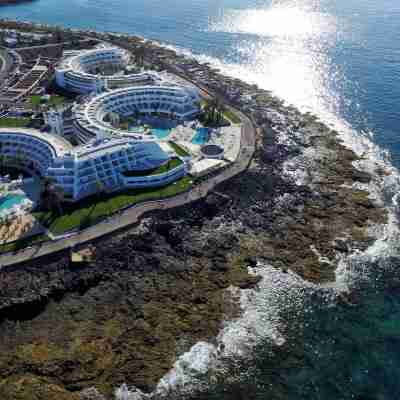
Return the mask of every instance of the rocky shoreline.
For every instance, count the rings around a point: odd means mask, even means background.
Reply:
[[[35,0],[0,0],[0,6],[3,5],[19,4],[22,3],[31,2]]]
[[[153,390],[158,381],[170,369],[177,357],[200,340],[213,341],[223,321],[237,317],[241,310],[229,287],[234,286],[244,290],[256,286],[260,278],[248,273],[247,268],[261,262],[283,271],[293,271],[304,279],[316,283],[332,282],[341,255],[349,254],[356,249],[365,250],[375,240],[367,234],[372,224],[384,224],[387,218],[385,210],[372,200],[364,187],[375,177],[354,167],[359,157],[342,143],[340,135],[323,124],[310,114],[302,114],[264,91],[242,82],[237,82],[238,87],[258,93],[252,98],[256,104],[250,112],[246,104],[241,107],[252,119],[258,128],[257,146],[253,161],[246,171],[221,185],[204,200],[179,208],[150,215],[138,226],[111,239],[105,238],[95,243],[95,261],[79,267],[70,266],[68,253],[0,270],[0,392],[2,400],[49,399],[75,400],[87,398],[85,388],[95,387],[98,392],[110,399],[115,388],[125,382],[147,392]],[[215,72],[226,85],[233,80]],[[376,176],[387,174],[385,170],[377,169]]]

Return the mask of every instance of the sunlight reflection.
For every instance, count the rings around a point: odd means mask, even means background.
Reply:
[[[269,6],[265,8],[242,10],[226,10],[222,15],[220,20],[212,22],[209,30],[216,31],[234,33],[245,33],[265,36],[306,38],[318,36],[322,34],[328,34],[336,32],[336,23],[335,18],[325,13],[321,13],[319,9],[319,1],[275,1]]]
[[[211,22],[209,30],[233,33],[259,35],[258,40],[248,39],[244,36],[238,42],[233,52],[240,55],[240,64],[230,63],[221,68],[224,70],[229,69],[229,74],[245,80],[257,83],[264,88],[270,90],[287,101],[304,110],[310,110],[320,115],[325,114],[337,114],[339,105],[338,89],[342,76],[339,69],[333,70],[329,54],[329,49],[336,44],[337,36],[337,22],[334,17],[320,11],[320,2],[315,0],[304,1],[289,0],[285,1],[275,1],[263,8],[244,10],[228,10],[222,14],[218,20]]]

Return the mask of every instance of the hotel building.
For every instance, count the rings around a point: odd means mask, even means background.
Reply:
[[[60,63],[56,68],[55,75],[56,81],[59,86],[74,93],[81,94],[88,94],[94,92],[98,93],[105,89],[114,89],[122,87],[153,84],[161,80],[155,72],[146,72],[134,74],[125,73],[123,72],[130,62],[130,54],[126,50],[116,47],[107,47],[89,50],[64,52],[64,57]]]
[[[186,163],[177,159],[171,168],[165,168],[163,173],[157,173],[157,168],[171,160],[171,155],[166,153],[157,142],[151,140],[140,141],[127,137],[109,138],[93,140],[85,145],[74,148],[66,141],[60,137],[31,129],[19,128],[1,128],[0,133],[0,153],[5,161],[10,164],[14,162],[29,171],[44,177],[51,178],[55,185],[62,189],[66,199],[73,201],[78,200],[101,191],[115,191],[128,188],[151,187],[163,186],[177,180],[186,174]]]
[[[155,113],[183,121],[194,119],[198,114],[200,110],[199,102],[200,98],[197,89],[189,87],[160,85],[161,86],[146,86],[132,87],[115,90],[98,95],[82,105],[76,105],[74,112],[74,126],[81,141],[87,140],[93,137],[103,137],[111,135],[122,135],[126,132],[114,127],[108,122],[106,122],[107,118],[116,114],[122,117],[145,114],[149,115]],[[137,134],[136,139],[155,139],[150,136],[145,136]]]

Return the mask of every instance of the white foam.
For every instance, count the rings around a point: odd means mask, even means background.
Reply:
[[[319,288],[290,272],[286,274],[267,265],[260,265],[256,268],[250,271],[263,277],[257,288],[245,290],[230,288],[233,296],[238,296],[242,314],[239,318],[225,323],[214,344],[200,342],[193,346],[190,351],[180,356],[169,373],[162,378],[154,392],[149,395],[142,394],[138,399],[166,397],[176,390],[179,394],[206,389],[215,376],[224,372],[224,360],[251,358],[252,352],[259,343],[269,341],[273,347],[282,346],[287,341],[280,328],[286,323],[281,318],[282,310],[286,308],[303,310],[305,296]],[[137,396],[139,392],[131,389],[128,393]],[[136,397],[126,397],[126,400],[136,400]],[[125,400],[125,397],[117,397],[118,400]],[[126,387],[120,392],[125,394]]]
[[[302,313],[306,312],[305,305],[312,294],[323,291],[327,303],[340,292],[350,290],[355,283],[370,279],[371,265],[377,262],[383,269],[390,256],[400,256],[400,233],[398,225],[400,186],[400,177],[396,168],[391,165],[388,153],[372,142],[372,132],[355,132],[350,125],[325,109],[315,107],[310,110],[315,113],[332,128],[336,129],[347,146],[364,158],[356,163],[356,167],[373,174],[374,180],[369,184],[356,184],[357,189],[367,189],[374,200],[388,209],[388,224],[370,227],[370,234],[377,239],[365,252],[355,251],[350,255],[341,257],[336,273],[336,283],[323,288],[305,281],[293,273],[284,273],[267,265],[260,265],[252,271],[263,277],[257,289],[243,290],[231,288],[232,293],[238,297],[242,311],[240,318],[225,323],[214,344],[199,342],[179,358],[170,372],[161,379],[155,391],[149,397],[161,396],[175,390],[188,391],[201,389],[207,381],[212,381],[212,376],[224,369],[224,360],[235,358],[251,358],[254,347],[263,342],[269,342],[274,346],[283,346],[287,340],[283,329],[286,323],[281,316],[284,309],[297,310]],[[178,52],[201,62],[207,62],[228,75],[238,78],[245,78],[250,83],[257,83],[257,75],[250,75],[247,66],[231,63],[224,63],[217,59],[204,55],[196,55],[185,49],[167,46]],[[306,181],[307,176],[303,170],[297,169],[296,176],[299,183]],[[310,111],[309,105],[296,103],[296,107],[303,111]],[[375,171],[381,167],[388,175],[378,176]],[[287,173],[294,172],[289,163],[286,165]]]
[[[284,345],[287,339],[284,333],[285,322],[281,317],[283,309],[297,310],[301,313],[307,312],[305,305],[312,294],[323,289],[327,304],[341,292],[350,290],[355,285],[370,279],[372,265],[378,262],[383,269],[390,256],[400,256],[400,232],[398,226],[398,205],[400,188],[398,171],[387,161],[387,155],[371,142],[367,136],[351,137],[352,130],[345,130],[342,136],[346,144],[360,154],[368,150],[368,158],[358,163],[361,169],[374,173],[378,165],[391,173],[387,176],[379,177],[375,174],[372,182],[368,185],[358,185],[360,189],[368,189],[374,199],[388,210],[388,224],[370,227],[369,233],[377,239],[372,246],[364,252],[356,251],[349,256],[341,258],[336,273],[336,283],[322,287],[305,281],[292,272],[284,273],[267,265],[260,265],[252,271],[263,277],[257,289],[243,290],[231,288],[232,294],[238,296],[242,313],[240,318],[225,323],[214,344],[203,342],[198,343],[188,352],[182,355],[174,365],[170,372],[161,379],[155,391],[148,396],[141,393],[141,397],[125,398],[130,400],[165,397],[172,392],[186,393],[195,390],[205,390],[214,377],[223,372],[226,360],[236,359],[251,359],[256,346],[261,343],[269,343],[275,347]],[[305,177],[298,174],[299,182]],[[139,392],[132,392],[137,396]]]

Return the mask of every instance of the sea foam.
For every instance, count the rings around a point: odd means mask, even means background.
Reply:
[[[362,159],[354,163],[356,167],[371,174],[373,178],[369,184],[355,184],[355,188],[368,190],[372,199],[378,204],[386,208],[388,217],[387,224],[371,226],[368,233],[377,240],[364,252],[355,250],[351,255],[341,257],[336,272],[336,282],[329,285],[315,285],[305,281],[292,272],[285,273],[268,265],[260,265],[249,271],[263,277],[257,288],[245,290],[230,288],[233,295],[237,296],[242,312],[239,318],[224,323],[215,343],[200,342],[193,346],[190,351],[180,356],[170,371],[161,380],[152,394],[144,394],[134,388],[120,387],[116,397],[119,400],[128,400],[164,398],[175,392],[182,394],[205,390],[224,370],[227,363],[237,360],[251,359],[254,350],[259,343],[270,343],[273,347],[278,348],[286,344],[285,327],[287,321],[282,318],[285,309],[304,314],[311,311],[310,300],[317,292],[320,301],[328,307],[337,296],[344,292],[348,292],[363,283],[370,283],[372,273],[376,273],[377,264],[380,269],[391,268],[390,257],[400,257],[399,207],[400,203],[400,176],[397,169],[391,164],[389,154],[374,143],[372,132],[357,132],[347,123],[324,109],[313,109],[312,111],[332,128],[337,130],[345,145],[352,149]],[[196,55],[185,49],[168,46],[178,52],[202,62],[208,62],[228,75],[240,78],[245,76],[250,83],[256,83],[256,79],[243,74],[243,66],[224,62],[205,55]],[[304,172],[288,169],[285,173],[292,173],[300,183],[306,179]],[[303,112],[310,111],[308,107],[301,104],[294,104]],[[379,169],[384,173],[376,173]]]

